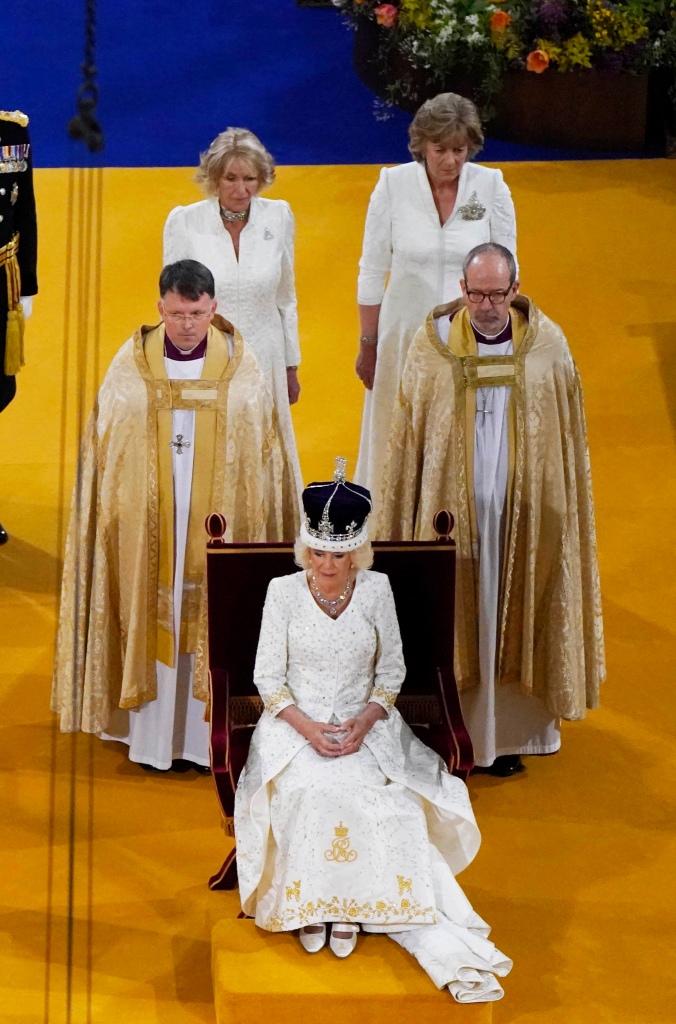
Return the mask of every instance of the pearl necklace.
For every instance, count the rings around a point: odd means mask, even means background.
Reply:
[[[247,217],[249,212],[249,209],[239,212],[234,212],[227,209],[223,205],[219,204],[220,208],[220,214],[223,220],[230,222],[244,221]]]
[[[326,599],[320,592],[316,580],[315,573],[310,578],[310,588],[313,595],[317,601],[328,613],[331,617],[335,618],[343,605],[351,594],[353,584],[353,580],[349,578],[342,594],[335,599]]]

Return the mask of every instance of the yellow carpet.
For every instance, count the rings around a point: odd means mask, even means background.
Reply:
[[[253,1022],[292,1021],[296,1024],[311,1024],[329,1016],[345,1024],[472,1024],[491,1024],[493,1007],[490,1003],[460,1005],[450,1000],[447,992],[439,992],[407,952],[384,936],[360,936],[358,955],[352,954],[347,961],[338,960],[328,948],[308,957],[294,934],[280,933],[271,935],[263,932],[250,920],[222,919],[212,932],[212,963],[218,1024],[249,1024]]]
[[[505,172],[517,205],[523,287],[568,333],[585,386],[597,508],[609,661],[604,707],[581,724],[565,726],[561,755],[529,761],[528,773],[503,783],[483,776],[470,781],[484,846],[461,880],[478,911],[493,924],[496,943],[516,961],[503,1001],[492,1009],[496,1024],[674,1024],[676,1015],[672,962],[676,785],[674,669],[676,469],[676,290],[673,283],[676,162],[624,162],[506,165]],[[19,378],[19,397],[0,418],[0,516],[13,538],[0,552],[0,776],[3,838],[0,855],[0,1020],[11,1022],[178,1024],[215,1021],[210,966],[210,927],[238,910],[235,894],[209,894],[204,883],[226,852],[210,781],[196,776],[149,777],[127,762],[122,748],[81,737],[76,747],[78,787],[69,793],[70,741],[51,732],[48,701],[58,560],[58,494],[71,489],[76,325],[71,326],[68,366],[62,361],[67,171],[37,173],[41,242],[40,295],[26,336],[28,365]],[[301,401],[294,415],[305,478],[326,477],[335,454],[346,454],[354,467],[362,393],[352,369],[357,331],[353,291],[365,208],[377,167],[282,168],[273,194],[289,199],[298,218],[297,268],[303,360]],[[103,172],[103,281],[99,351],[93,333],[86,348],[90,383],[137,324],[153,321],[163,221],[171,206],[198,198],[187,169],[113,170]],[[67,930],[68,810],[72,794],[76,799],[74,929]],[[277,962],[272,944],[266,984],[272,986]],[[70,402],[63,415],[63,372],[70,382]],[[331,1004],[324,1013],[340,1021],[340,1005]],[[95,786],[86,784],[91,757]]]

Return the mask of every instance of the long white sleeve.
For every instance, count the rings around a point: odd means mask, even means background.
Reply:
[[[286,707],[295,703],[290,691],[286,685],[287,673],[287,640],[289,616],[289,610],[280,588],[281,579],[273,579],[269,584],[265,602],[254,670],[254,682],[264,703],[265,712],[275,716]]]
[[[369,698],[370,702],[378,703],[388,711],[393,707],[404,680],[406,671],[403,656],[401,639],[393,594],[389,581],[386,577],[375,605],[375,623],[378,641],[373,689]]]
[[[165,223],[163,239],[163,267],[182,259],[191,258],[191,249],[185,224],[185,208],[180,206],[173,209],[169,214]]]
[[[501,172],[498,172],[499,179],[496,185],[493,205],[490,218],[490,227],[491,241],[503,245],[517,258],[516,245],[516,219],[514,205],[509,187],[505,182]]]
[[[300,363],[301,357],[298,333],[298,325],[297,304],[294,274],[294,250],[295,224],[293,214],[289,205],[284,202],[284,235],[282,256],[281,275],[276,295],[277,307],[281,316],[285,347],[285,360],[287,366],[295,366]]]
[[[386,281],[392,262],[392,224],[389,191],[387,178],[388,168],[382,168],[378,182],[370,198],[365,227],[362,254],[359,264],[360,270],[358,281],[358,302],[362,305],[378,305],[382,300],[385,291]]]

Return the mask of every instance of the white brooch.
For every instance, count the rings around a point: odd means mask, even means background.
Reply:
[[[265,240],[270,240],[274,237],[271,231],[267,228],[266,228],[263,236]]]
[[[459,210],[463,220],[470,221],[477,221],[483,219],[487,209],[479,202],[476,191],[471,194],[468,203],[460,207]]]

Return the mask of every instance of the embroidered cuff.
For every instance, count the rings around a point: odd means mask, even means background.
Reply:
[[[286,707],[295,704],[295,702],[288,688],[284,686],[277,691],[263,698],[264,707],[267,712],[273,716],[275,716]]]
[[[370,696],[369,701],[379,703],[388,713],[394,707],[398,694],[392,692],[381,686],[374,688]]]

